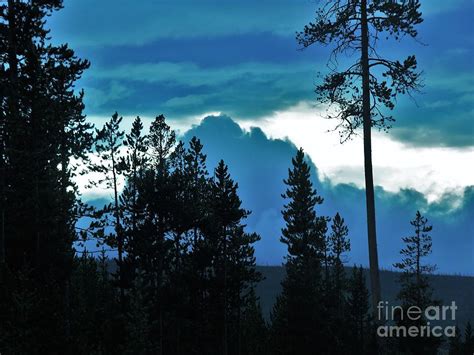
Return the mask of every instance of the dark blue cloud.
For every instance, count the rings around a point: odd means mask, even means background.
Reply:
[[[315,101],[313,92],[317,71],[327,72],[328,50],[319,46],[299,52],[293,34],[311,20],[318,4],[307,0],[251,1],[193,1],[189,0],[141,2],[132,6],[125,0],[79,1],[65,0],[65,9],[53,15],[49,21],[54,39],[59,42],[69,42],[79,55],[90,59],[93,65],[78,85],[86,88],[86,112],[90,115],[108,115],[117,110],[125,114],[148,115],[163,112],[176,119],[218,111],[225,112],[242,119],[258,119],[294,105],[301,101]],[[381,42],[380,52],[391,59],[401,59],[411,54],[417,54],[420,69],[424,71],[425,86],[421,94],[415,96],[417,103],[405,98],[399,100],[394,115],[397,120],[392,133],[397,139],[413,145],[428,146],[472,146],[474,102],[474,40],[472,36],[472,18],[474,3],[468,0],[444,1],[421,1],[425,20],[419,27],[420,43],[406,37],[402,42]],[[340,58],[342,65],[347,60]]]
[[[87,57],[96,65],[100,67],[107,67],[128,64],[135,64],[165,62],[180,62],[187,61],[192,62],[202,68],[229,66],[247,62],[254,62],[277,63],[281,64],[296,63],[311,59],[312,51],[298,52],[298,47],[293,34],[282,36],[267,32],[265,33],[241,34],[234,34],[225,36],[213,37],[160,38],[143,44],[136,45],[132,44],[112,45],[105,47],[84,47],[81,51],[81,55]]]
[[[312,81],[305,81],[312,72],[305,66],[293,68],[280,64],[247,63],[237,66],[206,70],[191,63],[166,63],[162,62],[128,66],[100,70],[87,82],[92,88],[86,90],[86,106],[90,115],[107,114],[116,110],[123,114],[139,115],[152,115],[162,111],[174,119],[184,118],[206,112],[224,111],[236,116],[255,119],[294,105],[300,101],[312,99]],[[109,96],[114,86],[121,88],[116,95]]]
[[[230,173],[239,184],[239,191],[245,208],[251,209],[252,213],[248,220],[248,228],[261,234],[262,239],[255,248],[259,264],[280,264],[286,251],[283,244],[279,242],[280,232],[284,222],[280,214],[284,202],[281,196],[285,188],[282,180],[287,177],[287,172],[297,148],[289,141],[268,139],[260,129],[254,128],[249,132],[245,132],[227,116],[208,117],[184,136],[185,141],[195,134],[201,139],[208,157],[208,167],[213,168],[222,157],[229,166]],[[441,273],[472,273],[474,242],[472,237],[474,233],[473,213],[474,209],[474,187],[466,187],[463,196],[444,195],[437,203],[429,204],[422,194],[414,190],[406,189],[396,193],[390,193],[378,187],[376,191],[377,219],[380,265],[384,268],[391,268],[392,264],[399,260],[399,251],[402,246],[401,238],[413,232],[409,223],[414,217],[416,210],[421,210],[434,226],[433,233],[433,254],[429,260],[437,264]],[[338,210],[343,215],[350,229],[352,247],[349,262],[367,265],[367,247],[364,191],[352,185],[346,184],[333,185],[330,181],[319,180],[316,167],[311,163],[315,187],[325,200],[318,212],[324,215],[334,215]],[[460,206],[455,207],[455,202],[462,201]]]

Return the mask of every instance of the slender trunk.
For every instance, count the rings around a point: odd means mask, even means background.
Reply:
[[[159,329],[159,350],[158,354],[163,355],[164,353],[163,347],[164,341],[164,333],[163,314],[164,310],[163,303],[163,294],[164,286],[163,288],[164,280],[164,259],[165,255],[163,249],[158,253],[163,253],[159,256],[158,265],[158,269],[156,287],[156,293],[158,296],[158,309],[159,313],[158,317]],[[163,216],[158,216],[158,238],[157,238],[160,242],[161,246],[163,246],[165,239],[165,233],[164,220]]]
[[[181,233],[177,231],[175,241],[175,246],[176,270],[175,291],[175,295],[177,303],[176,324],[176,354],[180,354],[180,345],[181,323],[181,300],[182,302],[181,295],[181,286],[180,253],[180,239]]]
[[[223,329],[223,355],[228,355],[228,330],[227,321],[228,323],[227,316],[227,233],[227,229],[228,228],[224,227],[224,282],[223,299],[224,303],[223,308],[223,317],[224,315],[223,322],[224,320]]]
[[[201,293],[201,290],[204,278],[203,273],[201,266],[197,261],[198,259],[196,255],[198,248],[198,236],[197,227],[193,227],[193,242],[192,261],[195,268],[195,275],[192,279],[193,290],[192,295],[192,303],[194,308],[193,317],[193,321],[196,322],[193,333],[194,335],[194,339],[193,343],[196,351],[200,351],[200,340],[202,337],[202,331],[203,323],[202,319],[203,307],[203,300],[204,298]]]
[[[368,57],[369,45],[369,38],[367,16],[367,0],[361,0],[361,56],[362,78],[363,102],[363,127],[364,149],[365,188],[366,192],[367,225],[368,233],[369,261],[370,269],[371,289],[372,309],[375,319],[377,319],[377,306],[381,298],[379,274],[376,229],[374,190],[372,159],[371,136],[370,88],[369,83],[370,78]]]
[[[417,246],[416,255],[416,279],[417,287],[416,285],[417,295],[417,306],[422,307],[421,302],[421,280],[420,259],[420,255],[421,251],[420,248],[420,227],[418,227],[416,231],[417,236],[416,241],[416,248]]]
[[[112,172],[113,178],[114,198],[115,230],[117,238],[118,248],[118,255],[119,277],[120,299],[121,306],[123,310],[124,304],[124,298],[123,271],[123,245],[122,232],[120,222],[119,208],[118,193],[117,178],[116,165],[114,156],[113,151],[111,155],[112,159]]]
[[[329,283],[329,267],[328,254],[327,241],[325,241],[324,254],[325,273],[325,280],[327,286]]]
[[[137,222],[138,218],[137,211],[137,167],[136,162],[137,160],[136,153],[134,153],[133,172],[133,188],[132,193],[133,197],[132,204],[133,202],[132,209],[133,209],[132,214],[132,238],[134,238],[136,234],[137,228]]]

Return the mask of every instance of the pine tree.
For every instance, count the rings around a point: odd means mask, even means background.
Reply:
[[[350,240],[347,238],[348,234],[348,229],[344,222],[344,219],[337,213],[332,221],[331,229],[331,233],[329,237],[329,246],[331,255],[333,262],[334,286],[335,290],[335,299],[338,308],[342,309],[343,299],[343,295],[345,291],[345,284],[346,284],[344,268],[344,253],[350,252]]]
[[[331,352],[343,352],[347,350],[344,347],[347,342],[348,334],[346,324],[346,301],[345,297],[348,287],[344,269],[345,255],[350,249],[350,242],[348,238],[348,229],[338,212],[332,220],[331,229],[331,233],[326,237],[325,256],[325,263],[328,259],[331,266],[330,273],[326,268],[326,279],[324,285],[324,292],[328,333],[328,344],[332,347]]]
[[[406,246],[399,252],[402,256],[402,261],[393,265],[402,272],[399,279],[401,286],[400,292],[397,297],[402,302],[402,306],[405,310],[411,306],[415,306],[424,311],[428,306],[440,303],[432,297],[433,291],[430,285],[427,275],[431,273],[435,270],[436,266],[423,263],[424,258],[431,254],[432,248],[432,240],[429,234],[432,230],[432,226],[428,224],[428,221],[418,210],[415,217],[410,223],[414,228],[414,235],[401,238]],[[399,341],[399,346],[402,351],[407,351],[429,353],[436,353],[440,340],[434,337],[426,338],[406,338],[402,337]],[[410,325],[421,326],[426,324],[426,320],[422,317],[418,320],[412,321],[408,319],[400,319],[398,322],[404,325]]]
[[[291,354],[306,354],[313,353],[315,348],[322,349],[324,328],[322,316],[324,312],[323,306],[321,264],[323,256],[324,242],[324,235],[326,231],[326,218],[316,216],[315,207],[323,202],[322,198],[318,196],[310,180],[310,169],[305,159],[301,148],[292,160],[293,167],[289,170],[288,179],[284,180],[288,190],[282,196],[289,201],[282,212],[286,225],[282,230],[281,241],[288,246],[288,252],[286,264],[286,277],[282,283],[282,293],[277,299],[272,314],[272,343],[274,353]]]
[[[407,57],[403,62],[390,60],[380,56],[376,46],[382,37],[393,37],[397,40],[405,35],[417,37],[415,26],[422,22],[419,0],[407,1],[363,0],[359,1],[345,0],[326,1],[316,12],[316,19],[305,27],[303,31],[297,34],[297,41],[305,48],[317,43],[324,45],[331,44],[335,45],[331,55],[332,72],[324,78],[322,83],[315,88],[319,102],[336,108],[335,114],[329,114],[329,118],[338,120],[337,128],[340,133],[341,143],[351,138],[358,128],[363,127],[364,149],[364,161],[369,252],[373,308],[374,312],[380,299],[380,288],[376,231],[371,133],[372,127],[387,130],[394,118],[386,112],[394,108],[396,95],[409,93],[418,88],[420,75],[416,71],[417,62],[414,55]],[[339,54],[356,55],[360,57],[345,70],[337,71],[339,64],[337,60]]]
[[[191,186],[192,180],[187,169],[187,152],[183,142],[179,141],[170,156],[170,176],[169,178],[171,199],[168,207],[170,211],[170,238],[171,242],[170,249],[168,273],[167,279],[170,284],[167,294],[169,313],[168,317],[171,323],[167,328],[173,333],[168,337],[172,339],[171,352],[178,354],[183,351],[183,340],[185,313],[188,308],[189,298],[188,294],[187,273],[193,271],[189,269],[190,238],[189,234],[193,224],[193,219],[190,212],[193,203],[191,191]]]
[[[133,244],[130,248],[130,252],[133,256],[136,267],[136,287],[142,288],[144,305],[149,312],[149,332],[156,335],[149,340],[148,348],[151,352],[162,354],[165,350],[166,311],[167,307],[166,291],[168,286],[167,280],[172,262],[172,234],[173,230],[171,208],[173,201],[173,188],[170,175],[171,154],[176,143],[176,137],[175,133],[166,122],[165,117],[160,114],[152,123],[147,137],[149,158],[146,167],[140,176],[137,183],[137,210],[140,211],[138,226]]]
[[[76,81],[89,66],[89,62],[78,59],[66,45],[54,46],[49,43],[49,32],[45,26],[45,20],[52,12],[60,9],[63,2],[56,0],[33,2],[11,0],[0,5],[0,29],[5,36],[1,36],[0,56],[3,64],[0,69],[2,82],[0,124],[0,168],[1,172],[0,193],[0,279],[9,279],[13,284],[3,286],[13,291],[15,280],[20,277],[29,279],[30,287],[37,290],[37,301],[34,306],[29,338],[18,340],[15,344],[28,343],[37,344],[37,350],[53,348],[67,353],[70,334],[69,299],[69,279],[72,271],[73,255],[72,243],[75,237],[77,191],[72,179],[75,170],[70,158],[83,157],[89,148],[91,141],[90,125],[86,123],[83,114],[82,93],[77,94],[73,88]],[[57,334],[54,338],[44,336],[45,332]],[[2,306],[10,307],[9,303],[1,301]],[[10,273],[6,278],[5,269]]]
[[[194,137],[189,141],[187,149],[183,150],[184,145],[178,145],[173,156],[180,159],[173,163],[174,172],[173,176],[175,193],[177,203],[173,209],[179,211],[173,219],[172,224],[178,226],[184,235],[181,239],[184,244],[181,249],[186,252],[181,262],[181,280],[184,285],[181,295],[186,299],[179,306],[183,323],[181,332],[183,339],[182,343],[186,343],[187,349],[182,346],[182,351],[195,352],[204,352],[208,349],[212,351],[221,346],[220,342],[216,345],[217,337],[212,335],[211,319],[216,319],[209,308],[210,303],[209,298],[210,290],[215,288],[210,282],[214,279],[209,271],[213,268],[213,261],[218,251],[211,246],[208,226],[211,222],[212,183],[206,167],[206,156],[203,152],[203,147],[198,138]]]
[[[206,310],[206,296],[209,290],[207,272],[211,266],[213,256],[210,251],[209,244],[205,234],[206,225],[210,217],[211,184],[206,165],[206,156],[203,152],[203,146],[198,138],[192,136],[185,154],[185,164],[182,176],[186,182],[184,186],[186,190],[185,194],[188,201],[183,212],[183,208],[179,214],[186,217],[188,253],[183,270],[183,281],[186,285],[186,290],[189,298],[183,309],[184,316],[187,326],[183,331],[189,351],[196,351],[203,349],[204,335],[209,328],[206,324],[208,316]]]
[[[109,222],[109,217],[113,217],[111,223],[114,230],[114,235],[110,235],[106,238],[105,242],[112,247],[117,248],[118,254],[118,285],[120,289],[121,302],[124,307],[125,295],[123,276],[123,262],[124,240],[123,224],[121,220],[123,216],[123,210],[120,204],[120,176],[125,172],[124,156],[121,150],[123,140],[125,133],[120,128],[120,124],[123,118],[116,113],[114,113],[109,121],[105,123],[102,129],[96,131],[95,149],[97,154],[97,162],[91,160],[89,168],[91,173],[98,175],[97,179],[89,181],[91,186],[103,186],[107,189],[112,190],[113,198],[112,203],[106,206],[98,213],[104,221],[106,228]]]
[[[137,241],[141,210],[138,205],[139,191],[139,182],[143,175],[148,163],[147,150],[147,136],[142,133],[143,129],[143,125],[140,117],[136,117],[132,125],[130,133],[125,135],[123,143],[126,149],[126,152],[120,163],[123,168],[123,174],[125,178],[125,185],[120,197],[120,203],[123,213],[123,226],[124,252],[127,254],[123,261],[122,271],[124,287],[130,288],[135,276],[136,266],[135,253],[135,244]]]
[[[245,303],[246,296],[256,282],[261,278],[256,270],[253,244],[261,238],[257,234],[245,234],[243,221],[250,213],[241,207],[242,202],[237,193],[238,185],[231,178],[225,163],[221,160],[216,168],[211,187],[210,214],[205,228],[206,248],[212,257],[211,264],[212,271],[208,278],[211,286],[208,307],[212,321],[217,327],[212,332],[218,342],[213,349],[219,349],[224,354],[237,353],[240,346],[241,332],[241,313]]]

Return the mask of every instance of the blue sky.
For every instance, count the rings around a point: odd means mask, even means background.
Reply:
[[[243,199],[254,211],[252,226],[263,235],[262,246],[256,250],[262,263],[278,263],[283,252],[278,242],[279,217],[282,169],[278,175],[249,170],[244,149],[269,149],[267,158],[274,162],[266,168],[287,166],[293,146],[303,146],[315,164],[317,181],[331,197],[327,211],[346,209],[355,234],[364,235],[363,215],[345,199],[348,189],[358,196],[363,180],[361,139],[340,147],[337,134],[326,133],[332,124],[321,118],[322,108],[316,104],[313,92],[317,71],[327,71],[328,48],[315,47],[300,51],[294,35],[312,18],[319,1],[303,0],[138,1],[110,0],[64,0],[65,8],[52,16],[49,22],[54,42],[67,42],[80,56],[90,60],[92,65],[77,86],[85,89],[86,113],[98,125],[116,110],[125,117],[125,128],[136,114],[148,120],[162,112],[183,134],[190,129],[208,136],[209,156],[228,159],[237,180],[259,181],[257,177],[266,178],[267,193],[259,197],[261,204],[253,196],[260,187],[250,183],[241,183]],[[381,217],[379,228],[388,253],[381,263],[388,268],[396,254],[397,234],[419,207],[432,216],[443,231],[444,245],[467,245],[463,259],[451,264],[449,251],[437,257],[446,272],[469,272],[473,267],[472,189],[474,174],[471,166],[474,155],[474,86],[473,23],[474,3],[469,0],[421,0],[424,21],[419,27],[419,42],[406,37],[401,43],[389,41],[381,46],[382,53],[391,59],[401,59],[415,53],[423,73],[424,89],[415,99],[401,98],[394,113],[397,120],[389,134],[374,133],[374,163]],[[218,132],[212,139],[213,125],[200,121],[210,113],[228,115],[241,126],[223,125],[227,130],[245,129],[239,133],[242,138],[253,132],[245,142],[249,147],[236,146],[233,151],[219,145]],[[366,246],[363,237],[353,252],[355,261],[364,262]],[[395,230],[383,216],[384,211],[396,212]],[[399,211],[390,208],[400,205]]]

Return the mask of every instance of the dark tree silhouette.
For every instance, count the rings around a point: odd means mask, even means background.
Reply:
[[[374,312],[380,299],[380,288],[377,247],[371,134],[372,127],[387,130],[394,119],[388,112],[394,109],[396,95],[409,93],[419,87],[420,74],[416,72],[417,63],[414,55],[406,58],[403,62],[383,58],[378,51],[378,44],[382,38],[394,37],[396,40],[405,35],[417,37],[416,25],[422,22],[419,0],[404,1],[368,0],[329,0],[317,10],[315,21],[307,25],[297,36],[297,42],[305,48],[317,43],[324,45],[334,44],[330,60],[332,70],[316,88],[317,97],[320,103],[329,105],[328,117],[338,120],[336,127],[340,134],[341,143],[353,136],[359,127],[363,126],[365,184],[366,190],[367,220],[372,301]],[[337,70],[338,64],[337,58],[340,53],[357,56],[357,60],[345,70]]]
[[[345,290],[345,283],[346,285],[344,266],[344,254],[350,251],[350,240],[347,238],[348,234],[348,228],[345,224],[343,219],[338,212],[332,220],[331,228],[331,232],[328,239],[330,253],[333,264],[333,269],[334,277],[333,281],[335,301],[338,309],[341,311],[343,302],[343,297]]]
[[[140,267],[144,280],[144,284],[150,299],[152,312],[151,319],[151,331],[157,334],[156,342],[152,347],[156,353],[163,354],[165,342],[165,302],[166,274],[169,265],[168,260],[172,242],[168,237],[172,227],[170,223],[170,208],[173,188],[170,181],[170,173],[171,155],[176,142],[176,134],[167,123],[164,115],[158,115],[151,124],[148,139],[150,151],[150,167],[145,171],[143,179],[140,183],[139,201],[143,214],[141,237],[139,253]]]
[[[124,291],[123,272],[123,260],[124,240],[123,225],[121,221],[123,213],[120,203],[119,194],[119,179],[126,169],[124,162],[124,155],[120,149],[122,146],[125,133],[119,129],[122,119],[117,112],[112,115],[110,121],[106,122],[102,129],[96,131],[95,149],[97,154],[98,161],[91,160],[89,168],[91,172],[100,174],[98,178],[90,181],[90,185],[102,187],[112,190],[113,196],[113,203],[104,207],[99,213],[106,218],[111,214],[113,220],[112,223],[115,235],[106,237],[106,243],[113,247],[117,247],[118,253],[118,257],[117,264],[119,269],[118,276],[121,298],[123,304],[125,295]],[[107,220],[105,226],[108,226]]]
[[[136,243],[139,243],[138,238],[139,225],[141,209],[140,211],[138,202],[139,194],[139,183],[148,164],[147,147],[147,136],[143,134],[143,125],[140,117],[136,117],[133,123],[130,133],[125,135],[123,142],[126,152],[120,163],[123,168],[123,174],[125,178],[125,186],[119,198],[122,211],[123,229],[122,228],[124,243],[123,247],[126,255],[123,261],[122,272],[124,287],[129,288],[133,282],[137,265],[134,252]]]
[[[326,236],[325,240],[325,244],[326,275],[324,285],[324,300],[326,308],[327,327],[328,329],[327,336],[330,352],[342,352],[349,351],[348,348],[344,348],[348,342],[348,328],[346,324],[347,315],[346,304],[346,296],[348,289],[348,281],[345,274],[344,265],[346,261],[346,254],[350,249],[350,242],[348,238],[349,231],[342,217],[338,212],[332,220],[330,231]]]
[[[436,266],[424,263],[424,259],[431,254],[432,248],[432,240],[429,234],[432,230],[432,226],[428,225],[428,221],[418,210],[415,217],[410,223],[414,228],[414,235],[401,238],[405,244],[405,248],[400,251],[402,257],[402,261],[393,265],[402,272],[399,278],[401,288],[397,297],[402,303],[403,310],[413,305],[419,308],[424,311],[428,306],[440,303],[433,298],[433,291],[427,276],[435,270]],[[435,337],[406,338],[401,337],[399,343],[401,351],[410,351],[416,353],[436,353],[440,340]],[[426,320],[423,316],[418,320],[412,321],[403,316],[398,322],[404,325],[412,325],[421,326],[426,324]]]
[[[221,329],[217,328],[215,333],[221,337],[221,349],[223,354],[239,353],[241,333],[241,313],[247,302],[247,294],[260,279],[260,275],[255,269],[255,261],[253,244],[261,238],[256,233],[246,234],[242,222],[250,212],[240,207],[242,203],[237,193],[238,184],[233,181],[223,160],[221,160],[215,170],[214,178],[211,184],[211,194],[209,223],[207,230],[212,258],[213,274],[211,278],[217,287],[211,296],[215,303],[217,324],[221,325]]]
[[[62,2],[57,0],[33,1],[10,0],[0,4],[0,72],[1,88],[0,112],[0,254],[1,308],[8,308],[12,319],[20,317],[28,321],[27,328],[13,327],[17,332],[8,332],[10,336],[0,346],[10,352],[46,351],[52,348],[62,352],[70,352],[67,340],[71,337],[70,296],[69,288],[73,262],[73,252],[72,243],[75,238],[75,225],[77,218],[77,190],[72,178],[76,172],[70,158],[83,158],[91,143],[91,125],[85,122],[81,92],[75,92],[73,85],[90,63],[77,58],[72,50],[65,45],[56,46],[49,43],[49,32],[45,26],[45,20],[52,12],[61,8]],[[24,307],[15,303],[15,293],[25,295]],[[27,295],[32,295],[35,300],[29,308]],[[8,321],[1,320],[0,333]],[[56,334],[56,337],[45,337],[47,332]]]
[[[278,296],[272,312],[271,344],[273,353],[294,354],[305,354],[313,353],[314,349],[324,349],[325,343],[323,339],[326,324],[322,318],[324,304],[322,294],[322,284],[321,265],[323,257],[324,241],[324,235],[326,231],[326,218],[317,216],[315,210],[316,205],[320,204],[324,201],[316,192],[310,180],[310,169],[305,159],[303,151],[301,148],[292,160],[292,167],[288,173],[288,179],[284,180],[288,190],[281,196],[288,200],[282,212],[286,224],[282,231],[281,241],[288,246],[288,252],[286,264],[286,276],[282,284],[282,293]]]
[[[162,114],[155,118],[146,134],[140,117],[136,118],[128,135],[120,127],[122,119],[117,113],[94,135],[83,113],[83,93],[74,87],[89,63],[76,57],[67,45],[51,45],[45,18],[62,7],[62,0],[7,0],[0,3],[0,352],[15,354],[223,354],[230,355],[375,353],[374,325],[369,315],[368,295],[362,268],[354,268],[351,278],[344,273],[345,254],[350,250],[347,227],[338,212],[328,233],[327,223],[332,220],[316,212],[323,200],[312,185],[310,167],[301,148],[297,152],[285,182],[283,217],[285,223],[280,239],[288,248],[281,294],[277,297],[268,326],[262,314],[256,286],[263,279],[257,269],[254,246],[261,236],[248,232],[245,223],[249,215],[239,195],[238,185],[222,159],[209,175],[203,146],[196,136],[188,142],[181,142]],[[318,21],[306,27],[298,38],[305,47],[315,42],[338,44],[333,56],[351,49],[361,52],[361,60],[342,73],[332,72],[317,89],[321,101],[338,105],[342,141],[351,137],[359,126],[364,126],[372,275],[377,271],[373,195],[370,159],[370,127],[386,128],[393,119],[388,114],[396,95],[415,89],[419,79],[414,56],[401,63],[379,57],[376,51],[377,36],[406,34],[416,37],[414,26],[421,21],[417,1],[343,0],[330,2],[318,14]],[[416,234],[403,239],[402,261],[394,265],[402,271],[399,297],[404,307],[416,305],[422,308],[435,302],[426,275],[435,269],[422,261],[431,251],[431,227],[418,211],[412,223]],[[109,189],[111,203],[100,209],[82,203],[74,178],[78,173],[92,173],[92,184]],[[474,342],[470,323],[466,324],[463,342],[460,334],[450,342],[451,353],[472,354]],[[433,353],[439,343],[417,339],[399,343],[402,352]],[[102,250],[87,250],[92,239]],[[118,259],[108,259],[108,251],[118,251]]]

